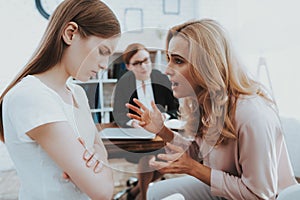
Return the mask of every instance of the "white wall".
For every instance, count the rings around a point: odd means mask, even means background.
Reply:
[[[8,0],[10,1],[0,0],[0,15],[1,25],[0,40],[1,38],[0,47],[0,55],[1,59],[0,68],[0,92],[6,83],[15,76],[28,60],[32,54],[40,39],[45,28],[47,21],[41,17],[35,8],[34,0]]]
[[[8,0],[10,1],[0,0],[0,11],[1,29],[0,36],[1,40],[0,51],[1,60],[0,69],[0,93],[4,87],[18,72],[26,63],[34,51],[40,40],[47,24],[47,20],[42,17],[37,11],[34,0]],[[163,33],[172,25],[173,25],[195,17],[195,7],[194,5],[196,1],[192,0],[181,0],[180,5],[180,13],[177,15],[167,15],[163,14],[163,0],[154,0],[150,1],[144,0],[127,0],[125,4],[123,0],[106,0],[105,2],[112,8],[120,21],[122,27],[122,31],[124,32],[125,14],[125,8],[139,8],[143,10],[143,23],[146,30],[142,33],[128,34],[124,34],[124,39],[121,40],[117,50],[122,51],[129,42],[141,42],[150,47],[164,48],[164,44],[163,37],[159,39],[157,30],[152,27],[158,28]],[[132,31],[136,29],[134,27],[127,31]]]
[[[164,48],[165,43],[164,41],[165,35],[169,27],[194,18],[197,16],[196,10],[197,11],[196,6],[198,2],[197,0],[179,0],[179,14],[164,14],[163,9],[163,0],[126,0],[124,3],[124,0],[104,0],[115,13],[121,24],[122,32],[123,33],[122,38],[118,46],[118,51],[124,50],[129,43],[134,42],[140,42],[146,45],[147,47]],[[143,19],[144,31],[141,33],[133,33],[130,31],[135,31],[139,27],[138,24],[130,29],[126,29],[126,9],[141,9],[143,13]],[[159,33],[163,35],[160,38],[158,35]],[[174,2],[177,2],[177,0],[170,0]]]
[[[256,75],[259,58],[261,56],[265,57],[267,66],[269,70],[274,94],[281,115],[300,119],[300,59],[300,15],[299,11],[300,3],[298,0],[228,0],[201,0],[199,4],[199,18],[208,17],[213,18],[221,22],[229,32],[237,51],[246,66],[255,77]],[[268,87],[265,75],[259,79]]]

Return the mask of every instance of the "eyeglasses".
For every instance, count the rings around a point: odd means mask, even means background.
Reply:
[[[144,60],[140,61],[136,61],[132,63],[128,63],[135,67],[141,67],[143,63],[144,64],[149,64],[150,62],[150,58],[145,58]]]

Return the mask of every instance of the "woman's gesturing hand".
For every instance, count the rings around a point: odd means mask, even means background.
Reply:
[[[154,156],[149,162],[150,167],[151,166],[163,174],[169,173],[176,174],[188,174],[192,171],[194,166],[193,163],[195,162],[181,147],[173,145],[174,144],[167,143],[167,148],[173,152],[174,153],[168,154],[159,154],[158,153],[157,158],[164,161],[156,161]]]
[[[133,119],[135,119],[139,121],[139,125],[149,131],[156,134],[163,128],[164,124],[164,119],[162,114],[153,101],[151,102],[152,110],[152,111],[146,108],[139,100],[135,98],[133,101],[138,105],[138,107],[128,103],[127,102],[126,107],[132,110],[137,113],[137,115],[135,114],[127,113],[127,116]]]

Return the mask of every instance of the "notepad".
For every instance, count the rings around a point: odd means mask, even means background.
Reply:
[[[101,138],[106,139],[151,139],[155,138],[155,134],[152,133],[142,128],[106,128],[101,131],[99,131]]]

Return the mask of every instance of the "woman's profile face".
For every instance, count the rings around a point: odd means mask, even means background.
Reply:
[[[102,37],[91,36],[87,38],[82,38],[79,36],[73,40],[75,40],[70,46],[68,50],[66,58],[68,66],[65,67],[69,72],[70,75],[78,80],[83,81],[88,81],[91,77],[95,77],[97,73],[101,70],[107,69],[108,65],[109,57],[114,51],[118,42],[119,38],[115,37],[107,39],[101,38]]]
[[[192,67],[192,66],[189,61],[189,45],[188,41],[184,38],[180,36],[174,36],[170,41],[169,43],[168,50],[167,54],[168,62],[167,68],[165,73],[168,75],[170,80],[172,84],[173,95],[177,98],[181,98],[190,96],[194,96],[194,93],[196,86],[191,80],[192,80],[192,78],[189,72],[190,67]]]
[[[128,70],[132,71],[134,74],[137,80],[146,80],[150,78],[150,75],[152,71],[152,65],[149,52],[143,49],[142,50],[138,50],[137,53],[132,56],[127,66]]]

